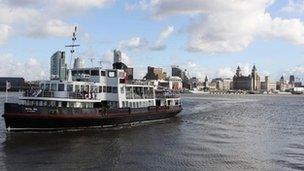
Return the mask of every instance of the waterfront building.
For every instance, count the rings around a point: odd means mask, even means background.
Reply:
[[[282,75],[279,81],[278,81],[276,86],[277,90],[282,91],[286,91],[290,90],[293,86],[292,86],[289,84],[288,83],[285,79],[283,75]]]
[[[82,58],[78,57],[77,56],[74,60],[74,67],[72,68],[77,69],[84,68],[84,60]]]
[[[216,78],[212,80],[211,83],[213,85],[214,85],[216,90],[221,91],[226,91],[230,90],[232,81],[232,79],[228,78]]]
[[[191,79],[190,77],[188,84],[189,84],[189,88],[192,89],[198,88],[197,87],[199,83],[199,81],[196,77],[192,77]]]
[[[122,62],[122,58],[121,51],[120,51],[116,49],[113,51],[114,55],[114,63],[117,63]]]
[[[289,84],[294,85],[295,81],[295,76],[294,75],[290,75],[289,80]]]
[[[63,51],[57,51],[51,56],[50,69],[50,79],[53,80],[66,80],[67,74],[67,66],[65,62],[65,52]]]
[[[133,75],[134,75],[133,73],[134,69],[130,67],[128,67],[124,62],[123,64],[122,59],[121,52],[119,50],[115,49],[113,53],[114,59],[113,65],[113,69],[121,69],[125,71],[126,77],[126,81],[130,81],[134,79]]]
[[[217,91],[217,84],[218,83],[214,82],[211,81],[208,85],[208,89],[206,90],[211,91]]]
[[[10,82],[11,86],[10,91],[19,91],[24,89],[25,87],[25,82],[24,78],[20,77],[0,77],[0,91],[5,91],[6,89],[6,83],[7,81]]]
[[[261,84],[259,75],[257,74],[257,70],[255,66],[255,64],[252,69],[252,70],[251,74],[247,76],[243,76],[242,73],[241,69],[238,65],[235,76],[233,78],[233,89],[236,90],[242,90],[259,91],[261,88]]]
[[[294,87],[302,87],[302,82],[295,82],[294,85]]]
[[[133,80],[134,78],[134,68],[130,67],[129,67],[124,70],[127,76],[128,81],[129,80]]]
[[[203,83],[203,87],[204,91],[207,91],[208,90],[209,82],[207,75],[206,74],[205,79]]]
[[[261,82],[261,90],[269,92],[273,92],[276,91],[276,83],[274,83],[270,82],[269,77],[270,76],[265,76],[265,81],[263,82]]]
[[[182,83],[184,88],[190,88],[189,79],[187,75],[187,70],[182,70],[179,66],[175,65],[172,65],[171,68],[171,73],[172,77],[180,77],[182,79]]]
[[[289,80],[288,81],[284,79],[284,76],[281,76],[280,80],[278,81],[276,87],[277,85],[277,90],[282,91],[291,91],[294,89],[292,88],[298,87],[302,87],[302,82],[296,82],[296,79],[294,75],[290,75],[289,78]]]
[[[176,65],[172,65],[171,68],[172,74],[170,75],[174,76],[179,77],[182,79],[184,77],[184,73],[182,69],[178,66]]]
[[[165,80],[166,78],[166,74],[167,73],[163,72],[162,68],[155,68],[157,67],[148,66],[147,71],[147,73],[145,77],[144,78],[148,80]]]
[[[182,90],[183,86],[182,83],[182,79],[179,77],[173,76],[168,79],[169,83],[169,89],[174,90],[178,90],[178,91]]]

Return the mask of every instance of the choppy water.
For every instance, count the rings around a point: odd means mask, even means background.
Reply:
[[[184,109],[177,117],[164,121],[128,127],[104,130],[98,129],[49,132],[5,133],[3,119],[0,120],[0,170],[77,170],[81,169],[116,170],[304,170],[304,96],[277,96],[255,95],[206,95],[184,95],[183,100]],[[4,94],[0,95],[2,101],[0,110],[2,114],[3,108]],[[10,101],[15,101],[17,94],[10,94]]]

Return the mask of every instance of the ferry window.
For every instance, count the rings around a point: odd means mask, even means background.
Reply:
[[[51,101],[50,104],[51,106],[55,106],[56,104],[56,102],[55,101]]]
[[[103,92],[107,92],[107,86],[103,86]]]
[[[84,70],[84,74],[90,74],[90,70]]]
[[[133,98],[133,95],[131,91],[132,90],[131,87],[126,87],[126,98],[129,99]]]
[[[90,92],[89,91],[89,85],[85,85],[84,91]]]
[[[64,91],[64,84],[58,84],[58,91]]]
[[[121,94],[125,93],[124,92],[124,87],[121,87]]]
[[[62,107],[67,107],[67,102],[62,102]]]
[[[117,91],[117,87],[113,87],[113,93],[117,93],[118,89]]]
[[[72,72],[72,76],[75,76],[77,73],[77,71],[73,70]]]
[[[81,91],[84,91],[84,85],[81,85]]]
[[[75,92],[79,92],[80,90],[80,89],[79,85],[75,85]]]
[[[96,86],[91,85],[90,88],[90,92],[94,92],[96,90]]]
[[[114,71],[108,71],[108,76],[109,78],[113,78],[116,77],[116,72]]]
[[[107,92],[110,93],[112,92],[112,87],[110,86],[107,87]]]
[[[72,84],[68,84],[67,87],[67,91],[72,92],[73,90],[73,85]]]
[[[44,84],[42,84],[44,83],[40,84],[40,87],[43,91],[44,87]]]
[[[106,76],[105,71],[100,71],[100,76]]]
[[[99,76],[99,70],[91,70],[91,75],[94,76]]]
[[[74,105],[75,107],[74,102],[68,102],[68,107],[74,107]]]
[[[57,84],[53,83],[51,85],[51,91],[56,91]]]
[[[45,90],[48,91],[49,91],[50,85],[51,84],[45,84]]]
[[[103,92],[102,91],[102,86],[99,86],[99,93]]]

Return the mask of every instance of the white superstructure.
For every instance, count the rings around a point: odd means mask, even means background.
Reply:
[[[89,68],[84,68],[82,58],[75,58],[74,64],[74,68],[69,70],[64,74],[68,75],[66,79],[51,79],[47,81],[41,81],[39,90],[31,90],[26,92],[24,97],[20,98],[25,105],[62,107],[83,108],[142,108],[152,106],[169,106],[180,105],[180,99],[179,95],[172,94],[167,90],[157,91],[157,87],[152,82],[141,80],[129,80],[130,76],[128,74],[129,68],[122,61],[121,51],[117,50],[114,50],[113,57],[113,69],[102,69],[101,67]],[[74,48],[80,45],[75,44],[77,27],[75,27],[75,31],[73,33],[72,44],[65,47],[71,47],[71,62],[73,59]],[[70,62],[70,68],[72,65]]]

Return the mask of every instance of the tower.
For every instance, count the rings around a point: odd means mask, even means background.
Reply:
[[[204,84],[203,84],[206,89],[208,86],[208,79],[207,74],[205,77]]]
[[[268,92],[269,90],[269,76],[265,76],[265,87]]]
[[[53,80],[66,80],[66,75],[67,67],[65,61],[65,52],[63,51],[57,51],[51,56],[50,69],[50,78]]]
[[[289,83],[290,85],[294,85],[295,81],[295,76],[294,75],[290,75],[289,79]]]
[[[74,67],[72,68],[77,69],[84,68],[84,62],[82,58],[78,57],[77,56],[74,60]]]
[[[242,76],[242,72],[239,66],[238,66],[236,71],[236,75],[237,77],[241,77]]]
[[[115,49],[114,52],[114,63],[122,62],[122,56],[120,51]]]
[[[252,84],[251,90],[258,90],[259,89],[258,86],[259,79],[257,74],[257,70],[255,66],[255,64],[252,69],[251,78],[252,83],[251,86]]]
[[[284,83],[285,81],[284,80],[284,76],[282,75],[280,79],[280,83]]]

